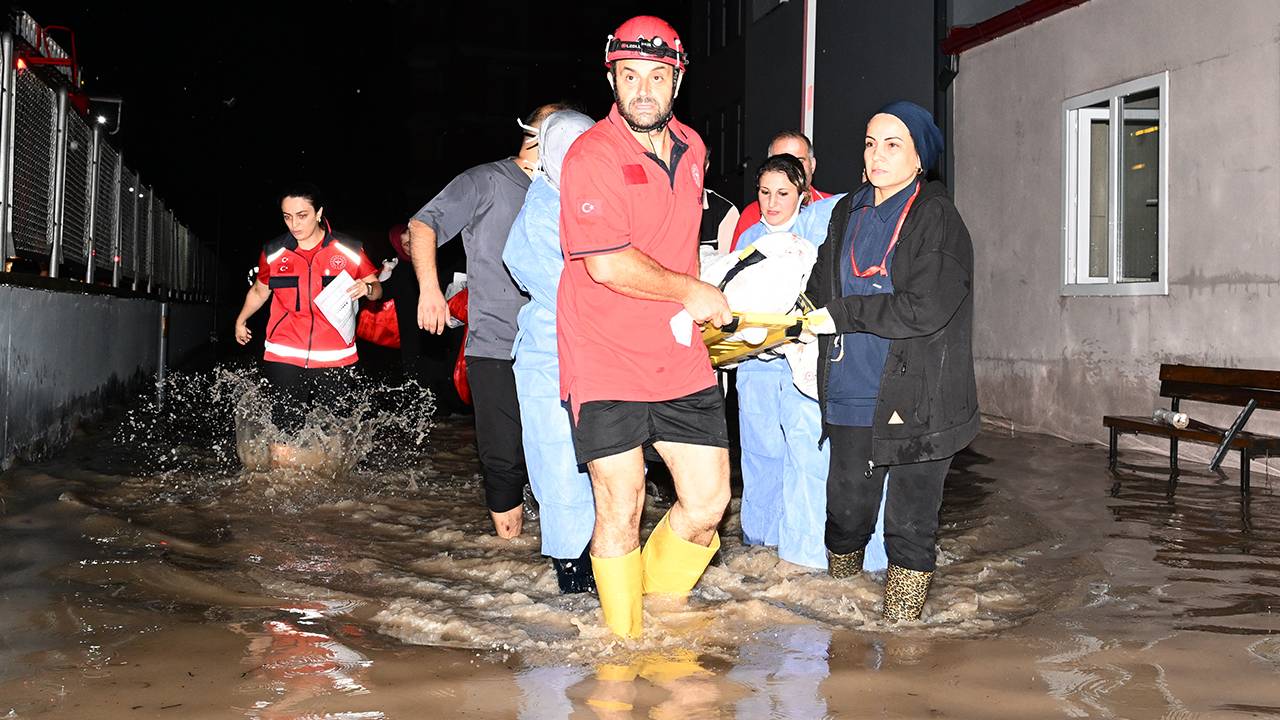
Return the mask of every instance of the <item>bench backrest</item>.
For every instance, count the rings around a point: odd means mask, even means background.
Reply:
[[[1245,406],[1250,399],[1256,399],[1259,409],[1280,410],[1280,371],[1223,368],[1172,364],[1162,364],[1160,372],[1161,387],[1160,396],[1235,406]]]

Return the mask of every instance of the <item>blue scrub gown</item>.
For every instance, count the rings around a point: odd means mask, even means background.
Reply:
[[[540,507],[543,554],[553,558],[578,559],[591,539],[594,523],[594,505],[590,477],[576,462],[568,409],[561,403],[556,328],[556,302],[558,287],[564,264],[559,236],[560,193],[543,177],[538,176],[530,186],[523,207],[513,224],[502,257],[516,282],[530,294],[531,301],[523,306],[517,317],[518,330],[513,349],[515,379],[520,408],[525,456],[532,488]]]
[[[818,403],[795,388],[789,363],[783,358],[747,360],[737,367],[737,381],[743,486],[740,519],[745,543],[777,546],[780,558],[800,565],[825,569],[827,565],[824,537],[826,518],[826,487],[829,468],[829,450],[825,443],[819,446],[822,429]],[[840,195],[806,206],[790,231],[819,246],[824,242],[831,212]],[[883,502],[876,530],[865,552],[864,569],[881,571],[888,565],[883,545]],[[744,231],[737,247],[745,248],[769,231],[761,222]]]

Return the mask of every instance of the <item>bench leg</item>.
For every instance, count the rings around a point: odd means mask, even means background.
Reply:
[[[1110,428],[1108,463],[1108,469],[1114,471],[1117,463],[1118,449],[1117,437],[1118,433],[1116,428]]]
[[[1250,466],[1251,456],[1248,448],[1241,448],[1241,471],[1240,488],[1242,496],[1248,496],[1250,492]]]
[[[1179,442],[1177,437],[1171,437],[1170,442],[1170,454],[1169,461],[1171,476],[1178,476],[1178,456]]]

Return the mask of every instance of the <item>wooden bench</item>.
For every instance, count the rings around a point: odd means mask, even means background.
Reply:
[[[1262,455],[1280,454],[1280,438],[1247,432],[1243,429],[1254,409],[1280,410],[1280,371],[1273,371],[1162,364],[1160,370],[1160,396],[1170,398],[1172,412],[1178,412],[1182,400],[1205,402],[1240,407],[1241,411],[1230,427],[1223,429],[1193,419],[1184,430],[1147,417],[1121,416],[1103,416],[1104,426],[1110,429],[1108,466],[1112,471],[1116,468],[1118,434],[1125,433],[1165,436],[1170,439],[1170,481],[1176,480],[1178,473],[1178,445],[1180,440],[1196,441],[1219,446],[1210,466],[1215,471],[1228,450],[1239,450],[1241,467],[1240,482],[1241,493],[1247,495],[1249,490],[1251,460]]]

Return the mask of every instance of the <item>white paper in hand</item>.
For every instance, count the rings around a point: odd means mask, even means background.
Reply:
[[[692,317],[687,311],[682,309],[670,319],[670,326],[674,339],[680,344],[684,346],[690,346],[692,341],[694,324]]]
[[[342,270],[314,299],[314,304],[334,328],[338,330],[346,343],[350,344],[355,336],[356,326],[357,302],[348,297],[347,290],[354,285],[355,281],[346,270]]]

